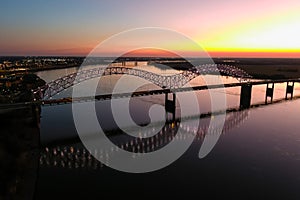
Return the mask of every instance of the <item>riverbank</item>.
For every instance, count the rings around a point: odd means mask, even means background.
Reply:
[[[300,78],[300,59],[296,58],[291,59],[281,58],[213,58],[214,63],[219,64],[223,64],[237,67],[245,71],[256,79],[285,79]],[[192,59],[188,61],[190,62],[185,61],[179,62],[164,62],[160,64],[166,65],[175,69],[182,70],[186,69],[191,68],[198,65],[197,59]]]
[[[237,64],[235,66],[241,69],[242,69],[252,76],[257,79],[282,79],[299,78],[300,76],[300,65],[294,65],[296,64],[290,65],[241,65]]]
[[[281,79],[300,78],[300,58],[232,58],[228,59],[218,58],[213,60],[219,64],[223,64],[232,65],[242,69],[252,76],[257,79]]]
[[[255,78],[258,79],[283,79],[296,78],[300,77],[300,59],[296,58],[289,59],[283,58],[213,58],[213,61],[217,64],[222,64],[231,65],[239,68],[244,70]],[[13,70],[0,70],[0,75],[19,74],[33,73],[41,71],[47,71],[51,70],[73,68],[79,67],[82,65],[76,64],[77,65],[71,64],[73,65],[61,65],[49,66],[41,68],[36,68],[26,69],[22,68]],[[150,64],[159,65],[160,67],[167,66],[180,70],[185,70],[193,66],[192,64],[197,65],[197,59],[189,59],[189,63],[188,61],[182,59],[175,62],[170,59],[169,63],[165,58],[161,60],[158,58]],[[134,60],[137,58],[132,58],[130,59]],[[130,61],[128,57],[127,61]]]

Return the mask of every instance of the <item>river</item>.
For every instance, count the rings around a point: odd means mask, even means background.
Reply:
[[[126,150],[139,153],[145,153],[161,149],[173,140],[185,141],[193,138],[192,144],[180,158],[165,168],[149,173],[134,174],[116,171],[107,166],[117,153],[117,149],[106,149],[96,152],[107,158],[104,163],[100,163],[91,156],[83,146],[78,137],[72,114],[72,105],[43,106],[41,113],[40,130],[42,147],[36,193],[36,199],[49,199],[62,198],[75,199],[96,197],[101,198],[107,197],[134,198],[187,198],[196,197],[200,199],[208,195],[212,197],[228,197],[237,198],[250,197],[254,199],[273,198],[296,199],[300,197],[299,187],[300,183],[300,138],[299,125],[300,100],[297,99],[264,105],[266,85],[253,87],[251,104],[257,104],[257,106],[246,110],[238,111],[229,109],[239,107],[240,87],[229,88],[225,89],[226,108],[231,111],[227,113],[223,131],[214,147],[205,158],[200,159],[198,155],[210,122],[214,118],[209,115],[200,119],[196,117],[168,124],[153,137],[142,140],[127,136],[119,130],[114,120],[109,101],[96,102],[95,106],[99,122],[105,131],[113,130],[109,139],[118,146]],[[151,123],[148,112],[150,107],[156,104],[164,106],[164,94],[155,96],[137,97],[130,99],[129,110],[134,122],[141,125]],[[97,94],[111,92],[116,82],[120,79],[120,75],[103,78],[99,84],[96,79],[82,83],[88,92],[90,84],[97,84]],[[69,68],[38,72],[37,75],[48,82],[77,71],[77,68]],[[201,112],[200,114],[210,113],[211,109],[210,93],[206,91],[195,92]],[[124,84],[131,84],[139,81],[144,84],[139,90],[159,89],[155,85],[142,81],[137,78],[127,76]],[[286,84],[275,84],[274,101],[284,98]],[[160,69],[153,66],[142,66],[143,70],[148,70],[156,73],[168,75],[178,73],[172,70]],[[176,137],[176,131],[181,125],[185,125],[186,134],[181,137]],[[72,95],[72,89],[68,89],[52,98],[60,98]],[[193,86],[204,84],[203,77],[198,77],[189,84]],[[235,78],[228,77],[221,77],[224,83],[238,82]],[[180,105],[176,107],[175,118],[186,117],[181,115]],[[300,85],[296,83],[294,96],[300,95]],[[183,101],[188,101],[189,95],[182,95]],[[150,129],[139,134],[153,134]],[[153,113],[154,118],[161,119],[161,115]],[[193,111],[188,111],[185,115],[194,115]],[[194,121],[200,121],[200,125],[195,125]],[[213,93],[220,91],[209,91]],[[86,102],[80,104],[90,104]]]

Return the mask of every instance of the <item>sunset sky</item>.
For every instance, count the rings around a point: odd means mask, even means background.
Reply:
[[[191,0],[182,1],[166,0],[50,0],[28,0],[24,1],[10,0],[1,0],[0,13],[0,55],[80,55],[85,56],[92,49],[102,41],[117,33],[130,29],[142,27],[159,27],[171,29],[186,35],[194,40],[213,56],[234,57],[300,57],[300,0]],[[180,44],[176,48],[181,49]]]

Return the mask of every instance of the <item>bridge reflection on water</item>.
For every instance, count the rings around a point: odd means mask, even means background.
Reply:
[[[59,167],[76,168],[80,167],[97,169],[103,165],[88,152],[92,151],[100,157],[106,158],[106,162],[103,164],[108,164],[110,157],[114,156],[114,154],[118,152],[118,148],[124,149],[124,150],[141,154],[155,151],[163,147],[171,141],[175,139],[180,141],[189,138],[195,138],[198,142],[202,142],[208,131],[208,124],[204,123],[199,128],[195,127],[184,126],[178,121],[173,121],[166,124],[162,130],[158,132],[155,136],[147,138],[127,137],[121,132],[113,132],[109,138],[115,143],[116,147],[109,149],[91,149],[87,150],[77,143],[67,145],[65,141],[60,145],[52,145],[43,147],[41,150],[40,164],[42,165]],[[242,111],[230,112],[227,116],[222,132],[224,134],[231,129],[238,126],[247,119],[249,110],[244,110]],[[145,135],[152,135],[155,129],[149,128],[149,130],[143,133]],[[180,127],[184,134],[177,138],[176,134],[179,127]],[[215,127],[211,134],[217,134],[219,130]],[[193,120],[191,118],[187,120]]]

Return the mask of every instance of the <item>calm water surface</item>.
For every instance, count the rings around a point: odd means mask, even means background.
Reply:
[[[117,197],[135,199],[150,198],[154,199],[165,198],[191,198],[204,199],[218,197],[244,198],[249,197],[253,199],[300,199],[300,138],[299,125],[300,99],[265,105],[241,111],[227,113],[224,130],[215,147],[205,158],[199,159],[198,155],[211,117],[200,119],[200,127],[189,126],[186,122],[186,136],[176,139],[183,140],[196,135],[193,143],[185,154],[171,165],[158,171],[144,174],[132,174],[120,172],[112,169],[97,161],[87,152],[78,139],[72,116],[72,108],[70,104],[54,106],[42,106],[40,130],[43,148],[41,154],[36,193],[36,199],[99,199],[108,197],[112,198]],[[110,109],[110,101],[96,102],[96,108],[99,121],[106,131],[115,130],[110,135],[110,140],[120,147],[133,152],[149,152],[161,148],[175,138],[176,129],[181,126],[179,122],[172,124],[167,124],[157,135],[147,140],[140,140],[126,136],[117,130]],[[154,104],[164,105],[164,95],[132,98],[130,104],[130,111],[135,122],[139,124],[149,123],[148,109]],[[240,87],[226,89],[227,108],[231,108],[239,106]],[[49,81],[76,71],[76,67],[71,69],[55,70],[37,73],[42,78]],[[210,100],[208,91],[196,91],[201,113],[210,113]],[[253,93],[252,104],[264,103],[266,86],[253,86]],[[115,76],[101,80],[97,92],[110,92],[114,84],[120,77]],[[276,84],[274,100],[285,97],[285,84]],[[106,157],[107,164],[115,153],[116,149],[104,149],[96,153]],[[175,72],[155,69],[151,65],[143,69],[155,70],[159,73],[169,74]],[[72,91],[70,88],[53,98],[58,98],[71,95]],[[140,90],[158,89],[153,84],[147,83]],[[191,81],[191,85],[201,85],[204,81],[200,78]],[[237,82],[232,77],[222,77],[224,82]],[[300,94],[300,86],[296,85],[295,92],[296,96]],[[85,85],[97,84],[94,79]],[[180,114],[180,104],[175,112]],[[135,79],[140,79],[129,77],[129,83]]]

